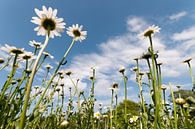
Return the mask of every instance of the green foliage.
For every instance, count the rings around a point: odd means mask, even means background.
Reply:
[[[133,116],[139,116],[140,108],[139,104],[134,102],[130,100],[128,100],[126,101],[127,105],[127,116],[128,120]],[[126,124],[125,125],[124,111],[125,101],[124,101],[118,105],[117,108],[117,121],[114,123],[117,123],[117,127],[123,129],[124,129]]]
[[[179,97],[179,93],[180,94],[182,98],[186,99],[191,96],[191,97],[195,98],[195,93],[193,91],[189,90],[179,90],[174,92],[175,98],[178,98]]]

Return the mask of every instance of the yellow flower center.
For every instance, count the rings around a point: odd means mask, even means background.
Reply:
[[[47,30],[51,31],[54,30],[56,28],[56,24],[54,20],[47,18],[42,21],[42,25],[46,31]]]
[[[9,52],[16,54],[22,54],[24,52],[22,50],[18,49],[13,49]]]
[[[75,37],[80,37],[81,35],[80,31],[78,30],[73,30],[73,33]]]
[[[143,36],[147,37],[148,35],[148,37],[152,35],[154,32],[154,30],[149,30],[143,34],[145,35]]]
[[[0,60],[0,64],[4,63],[4,61],[1,57]]]

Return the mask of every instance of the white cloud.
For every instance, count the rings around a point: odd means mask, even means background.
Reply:
[[[137,32],[144,31],[142,29],[146,27],[147,23],[146,22],[143,18],[137,17],[129,17],[127,21],[127,27],[129,31],[133,32]]]
[[[172,39],[175,41],[182,41],[186,40],[195,39],[195,26],[193,26],[189,28],[182,31],[183,32],[173,34]]]
[[[73,79],[74,81],[79,78],[80,82],[78,86],[80,90],[84,90],[89,91],[91,85],[89,82],[89,78],[92,74],[92,70],[91,67],[96,66],[96,72],[95,95],[98,96],[110,96],[110,92],[109,88],[113,82],[118,82],[120,85],[120,98],[123,98],[123,81],[121,76],[118,71],[120,66],[125,66],[127,75],[130,80],[127,85],[128,87],[132,85],[132,80],[135,76],[130,72],[130,67],[135,64],[134,58],[139,57],[148,50],[149,44],[149,39],[139,39],[135,33],[139,33],[144,30],[149,26],[147,21],[142,18],[138,17],[132,17],[127,19],[127,29],[130,31],[125,34],[113,37],[102,43],[98,47],[99,51],[91,53],[83,54],[77,56],[73,58],[72,62],[68,67],[73,73]],[[173,41],[181,41],[185,40],[185,42],[179,45],[174,47],[174,48],[167,45],[166,43],[171,41],[164,40],[162,35],[155,35],[153,39],[154,48],[159,51],[159,56],[158,60],[164,63],[162,67],[163,77],[169,77],[174,78],[183,75],[186,70],[181,62],[185,56],[194,54],[188,52],[194,47],[193,43],[195,39],[195,27],[190,27],[190,28],[182,31],[182,32],[171,35]],[[129,99],[137,101],[138,100],[136,90],[132,87],[128,89],[128,94],[130,95]],[[67,87],[65,89],[66,94],[68,97],[68,87],[73,85],[69,79],[65,78],[63,81]],[[147,65],[145,61],[141,61],[140,64],[143,70],[147,70]],[[106,103],[110,103],[109,97],[103,101]]]
[[[182,11],[182,12],[177,13],[170,16],[169,17],[170,20],[174,20],[174,21],[178,20],[187,15],[187,12],[186,11]]]
[[[87,88],[84,90],[89,90],[90,84],[84,80],[88,79],[91,74],[91,67],[95,65],[97,69],[96,72],[96,77],[95,90],[96,96],[110,96],[110,92],[109,88],[113,82],[120,82],[122,90],[120,92],[124,92],[123,91],[123,85],[122,78],[118,71],[118,70],[121,65],[126,67],[126,75],[130,78],[130,82],[128,82],[128,88],[135,75],[129,72],[130,66],[135,65],[135,61],[133,59],[141,56],[143,52],[146,52],[149,46],[149,39],[142,39],[138,38],[135,32],[139,33],[144,30],[149,26],[146,21],[142,18],[137,17],[128,18],[127,25],[128,30],[130,31],[125,34],[113,37],[104,42],[99,45],[99,51],[97,52],[79,55],[72,60],[72,64],[67,68],[74,71],[77,77],[81,79],[85,83]],[[181,50],[181,46],[182,44],[173,48],[168,46],[166,43],[167,41],[163,39],[163,36],[156,35],[153,39],[154,48],[159,51],[159,56],[158,60],[164,63],[162,67],[163,78],[169,77],[174,78],[181,76],[186,70],[181,62],[185,56],[185,55],[190,54],[186,51],[190,48]],[[131,99],[137,100],[137,93],[131,91],[135,90],[130,88],[127,92],[132,94]],[[140,63],[143,70],[147,70],[146,62],[143,61]],[[192,46],[189,42],[188,46]],[[109,100],[105,100],[105,102],[109,102]],[[124,95],[121,93],[121,97]],[[187,38],[190,39],[191,37]]]

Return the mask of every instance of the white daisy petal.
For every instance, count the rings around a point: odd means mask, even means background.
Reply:
[[[71,37],[73,37],[75,41],[79,41],[82,42],[85,38],[86,40],[87,32],[88,31],[82,31],[83,27],[82,25],[79,26],[78,24],[74,25],[73,23],[72,27],[67,28],[67,34]]]
[[[48,34],[48,31],[50,31],[50,37],[53,38],[55,37],[53,36],[61,36],[60,32],[61,33],[65,29],[65,25],[67,25],[63,22],[63,18],[57,18],[57,9],[52,9],[50,6],[48,9],[44,6],[42,6],[42,10],[35,9],[35,13],[39,16],[37,17],[32,17],[32,18],[31,22],[38,25],[39,26],[33,29],[36,31],[37,31],[37,35],[39,35],[44,36]]]
[[[34,9],[35,13],[40,17],[38,18],[42,18],[42,14],[41,11],[36,8]]]
[[[52,16],[52,18],[56,18],[57,13],[57,9],[54,9]],[[63,21],[63,20],[62,19],[62,21]]]

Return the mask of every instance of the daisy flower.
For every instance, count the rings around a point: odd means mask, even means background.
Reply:
[[[100,112],[96,112],[95,114],[94,112],[94,118],[100,119],[99,118],[101,117],[101,113]]]
[[[42,47],[42,46],[41,42],[37,42],[34,40],[30,41],[29,40],[29,45],[38,49]]]
[[[129,70],[136,72],[138,69],[138,67],[133,67]]]
[[[35,59],[37,57],[35,56],[34,55],[32,52],[27,52],[25,51],[24,53],[19,56],[20,59],[29,60]]]
[[[138,116],[134,116],[129,119],[129,123],[131,124],[137,121],[139,117]]]
[[[4,63],[4,59],[2,58],[0,58],[0,64]]]
[[[24,48],[17,48],[14,46],[10,46],[7,44],[6,43],[4,47],[1,47],[1,51],[2,50],[6,52],[11,54],[12,55],[19,54],[17,55],[22,54],[24,53]]]
[[[67,120],[65,120],[59,125],[62,127],[68,127],[69,123]]]
[[[125,68],[126,67],[122,66],[119,68],[119,72],[123,74],[124,74],[125,70]]]
[[[39,86],[34,86],[35,89],[39,89]]]
[[[149,37],[153,35],[153,34],[158,32],[158,34],[161,28],[160,28],[157,26],[153,25],[149,27],[140,35],[143,35],[145,37]]]
[[[73,37],[75,41],[79,41],[82,42],[82,40],[86,39],[87,33],[87,31],[82,31],[83,27],[81,24],[80,27],[77,23],[76,25],[73,24],[71,28],[70,26],[67,30],[67,34],[71,37]]]
[[[53,57],[50,53],[46,52],[43,52],[43,55],[46,57],[51,57],[49,58],[54,59],[54,55]]]
[[[50,6],[48,9],[44,6],[42,6],[42,10],[39,10],[35,8],[35,10],[34,10],[38,17],[32,17],[32,18],[31,22],[38,25],[39,26],[33,29],[36,31],[37,31],[37,35],[39,35],[44,36],[49,34],[49,37],[54,38],[54,36],[61,36],[60,32],[61,34],[64,31],[65,27],[66,24],[63,22],[63,18],[59,18],[55,15],[57,15],[57,9],[52,9]]]
[[[166,85],[162,85],[161,88],[162,90],[166,90],[167,89]]]
[[[179,105],[182,105],[186,103],[186,100],[182,98],[177,98],[176,100],[175,98],[175,103]]]
[[[57,74],[62,75],[66,74],[65,73],[65,71],[63,70],[61,70],[57,72]]]
[[[69,76],[73,73],[71,71],[67,71],[65,74],[68,76]]]
[[[189,63],[192,59],[193,58],[189,58],[187,59],[186,59],[182,62],[185,63]]]
[[[114,83],[112,86],[113,89],[118,89],[118,83]]]
[[[44,67],[47,69],[49,69],[47,70],[54,68],[49,64],[48,64]]]

